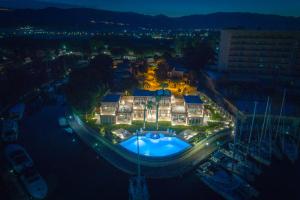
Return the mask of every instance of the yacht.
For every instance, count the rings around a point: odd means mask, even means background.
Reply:
[[[30,167],[33,166],[33,162],[32,160],[26,151],[23,147],[17,144],[10,144],[6,146],[5,150],[5,154],[6,158],[13,168],[14,171],[18,173],[19,173],[25,169],[26,167]]]
[[[240,162],[241,165],[243,165],[251,170],[251,172],[252,172],[257,175],[260,175],[262,171],[255,162],[250,161],[246,156],[239,151],[236,151],[235,154],[232,150],[228,150],[224,148],[220,149],[220,152],[227,156]]]
[[[73,133],[73,129],[69,127],[65,128],[64,127],[64,131],[69,134],[72,134]]]
[[[47,185],[45,181],[36,170],[34,167],[29,167],[25,169],[24,169],[21,174],[20,179],[27,191],[33,198],[38,199],[43,199],[47,196],[48,190],[48,189]]]
[[[58,122],[61,127],[66,127],[68,124],[67,119],[64,117],[60,117],[59,119],[58,117]]]
[[[258,196],[258,192],[251,186],[249,184],[239,177],[233,174],[228,173],[227,171],[215,165],[210,162],[205,162],[207,163],[202,164],[198,170],[197,169],[197,174],[200,178],[206,185],[226,199],[229,200],[240,200],[251,199]]]
[[[213,154],[213,155],[210,159],[210,160],[219,165],[225,169],[239,176],[240,176],[248,181],[254,181],[255,177],[253,173],[252,174],[251,169],[242,164],[241,162],[233,159],[229,157],[218,151]]]
[[[2,124],[1,137],[4,142],[15,142],[17,140],[19,131],[18,122],[15,120],[4,120]]]
[[[282,150],[283,152],[287,157],[290,161],[294,163],[298,158],[298,146],[293,137],[287,134],[284,134],[282,140]]]
[[[283,154],[280,148],[280,146],[276,140],[274,139],[272,142],[272,153],[277,159],[282,160],[283,158]]]

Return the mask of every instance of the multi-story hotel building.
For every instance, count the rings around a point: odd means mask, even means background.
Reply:
[[[300,72],[300,32],[276,31],[246,30],[233,30],[229,29],[227,30],[222,30],[219,51],[218,64],[217,68],[221,71],[242,72],[252,72],[265,73],[280,72],[280,74],[292,74]]]

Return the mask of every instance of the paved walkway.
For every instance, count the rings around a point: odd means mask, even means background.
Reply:
[[[206,140],[194,146],[184,153],[176,157],[172,157],[163,159],[149,159],[145,157],[141,157],[141,164],[142,174],[147,177],[154,178],[164,178],[171,177],[180,176],[192,169],[200,162],[204,159],[208,157],[211,153],[217,149],[217,140],[223,140],[229,137],[230,130],[222,133],[217,134]],[[71,127],[83,141],[114,166],[130,174],[135,174],[137,170],[136,159],[136,155],[127,151],[119,145],[115,145],[104,139],[93,129],[85,125],[77,116],[73,115],[69,121]],[[205,144],[208,143],[209,145]]]

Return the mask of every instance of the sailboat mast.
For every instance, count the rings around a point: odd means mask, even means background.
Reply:
[[[140,154],[139,139],[139,131],[137,131],[137,158],[138,164],[137,162],[138,166],[137,165],[138,169],[137,167],[138,172],[138,176],[139,178],[141,174],[140,163]]]
[[[259,140],[259,149],[261,144],[261,143],[265,129],[266,122],[268,110],[269,104],[269,96],[267,99],[266,109],[265,110],[263,122],[260,135]]]
[[[243,135],[243,122],[241,118],[241,122],[240,129],[239,128],[240,132],[238,139],[237,138],[238,141],[242,141],[243,137],[242,139]]]
[[[249,149],[251,141],[253,129],[254,122],[256,113],[257,102],[255,100],[254,104],[254,108],[252,120],[250,130],[249,138],[248,139],[247,154],[249,153]]]
[[[270,113],[269,128],[269,135],[270,149],[270,158],[272,154],[272,134],[271,136],[272,131],[271,126],[270,128],[272,119],[271,116],[272,116],[271,113],[272,112],[270,107]]]
[[[286,89],[284,89],[282,101],[280,112],[279,118],[278,119],[276,131],[275,136],[275,140],[276,140],[278,136],[279,128],[282,116],[283,109],[285,102],[286,93]]]
[[[238,128],[237,129],[238,125],[238,116],[237,114],[235,122],[234,137],[233,153],[233,157],[235,157],[236,146],[236,142],[237,134],[238,130],[237,132]],[[232,167],[233,169],[233,164]]]
[[[271,158],[272,154],[272,143],[271,130],[272,132],[271,123],[271,109],[272,103],[270,103],[270,105],[268,109],[268,114],[267,118],[266,127],[264,133],[264,135],[268,143],[267,145],[268,145],[269,154],[269,158]]]
[[[296,145],[297,147],[297,154],[298,156],[299,147],[300,140],[300,136],[299,132],[297,136],[297,133],[295,133],[295,136],[297,137]],[[295,129],[295,132],[298,130],[296,129]]]

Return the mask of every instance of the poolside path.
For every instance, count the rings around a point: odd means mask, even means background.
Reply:
[[[172,157],[164,159],[157,159],[153,160],[145,157],[141,158],[141,164],[142,174],[149,178],[166,178],[170,177],[181,176],[192,169],[200,162],[207,158],[211,153],[217,149],[217,141],[228,139],[230,132],[229,130],[213,136],[204,141],[199,143],[184,153],[176,157]],[[127,151],[122,147],[118,145],[113,144],[99,136],[97,132],[83,123],[76,115],[72,114],[68,119],[71,127],[84,142],[91,147],[94,151],[105,159],[110,163],[117,168],[130,174],[135,174],[137,170],[136,159],[136,155]]]

